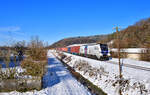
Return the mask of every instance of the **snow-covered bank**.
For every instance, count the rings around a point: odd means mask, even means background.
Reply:
[[[146,48],[127,48],[125,49],[121,49],[120,52],[133,53],[142,53],[146,51]],[[111,50],[111,51],[116,52],[118,52],[118,49],[114,48],[112,49]]]
[[[0,93],[0,95],[91,95],[89,91],[73,77],[71,75],[69,71],[64,67],[60,61],[55,58],[51,52],[50,50],[48,53],[49,60],[48,58],[48,67],[47,65],[48,72],[46,74],[46,78],[45,78],[47,81],[47,85],[45,85],[46,88],[39,91],[34,91],[26,92],[22,93],[14,91],[9,93]]]
[[[75,69],[78,72],[86,78],[102,89],[105,92],[109,95],[118,95],[119,86],[118,85],[118,65],[110,64],[107,62],[103,61],[99,61],[87,58],[74,55],[66,53],[64,53],[67,57],[72,56],[71,59],[71,61],[67,63],[69,65]],[[127,67],[123,67],[123,77],[122,81],[123,83],[122,89],[123,95],[150,95],[150,72],[148,71],[141,70]],[[137,64],[139,65],[140,66],[149,66],[148,62],[144,62],[143,63],[144,64],[145,63],[145,65],[142,65],[139,64],[142,64],[142,62],[142,61],[139,61],[140,63],[138,64],[138,61],[136,62],[137,61],[131,60],[131,61],[126,59],[126,63],[129,64],[131,64],[130,63],[134,65]],[[67,62],[67,58],[66,58],[63,60]],[[114,59],[110,61],[116,61],[118,60]]]
[[[121,62],[123,62],[123,64],[127,64],[139,66],[143,67],[150,68],[150,62],[144,61],[140,61],[132,59],[123,58],[122,57]],[[116,58],[111,58],[113,59],[109,61],[118,62],[118,59]]]

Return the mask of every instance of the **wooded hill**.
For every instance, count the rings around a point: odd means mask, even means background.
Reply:
[[[134,25],[130,26],[129,26],[125,29],[121,30],[119,33],[121,41],[121,47],[126,48],[137,48],[146,47],[150,47],[150,18],[146,19],[144,19],[140,21],[135,23]],[[107,43],[113,40],[115,42],[112,45],[112,47],[116,47],[117,45],[116,46],[117,41],[116,40],[117,36],[116,38],[116,33],[111,33],[113,34],[104,35],[100,35],[84,37],[76,37],[63,39],[51,45],[50,48],[61,47],[67,46],[73,44],[77,44],[90,43],[94,43],[98,42]]]
[[[146,19],[144,19],[138,22],[133,25],[128,27],[125,29],[120,31],[119,35],[120,35],[121,42],[121,46],[124,48],[139,48],[146,47],[150,47],[150,18]],[[116,37],[116,33],[115,33],[108,35],[107,40],[106,38],[104,42],[108,42],[112,40],[114,40],[114,42],[113,47],[117,47],[116,46],[117,41],[114,39],[118,38]]]
[[[103,40],[107,38],[107,35],[96,35],[94,36],[80,37],[75,37],[63,39],[57,42],[56,42],[50,46],[50,48],[61,47],[62,47],[74,44],[80,44],[89,43],[93,43]]]

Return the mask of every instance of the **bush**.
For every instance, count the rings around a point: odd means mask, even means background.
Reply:
[[[26,69],[26,70],[25,74],[28,75],[34,76],[38,76],[42,77],[44,73],[44,69],[47,62],[47,51],[44,47],[44,43],[41,41],[40,41],[38,37],[33,37],[29,43],[28,44],[27,50],[26,53],[27,56],[26,57],[22,62],[21,65],[22,68]]]
[[[22,68],[26,69],[26,70],[25,74],[33,76],[38,76],[42,77],[44,73],[45,70],[44,67],[46,63],[46,61],[33,61],[32,59],[26,58],[28,59],[23,60],[21,66]]]
[[[113,52],[111,51],[110,53],[113,58],[118,58],[118,53],[117,52]]]
[[[39,61],[46,60],[47,56],[46,57],[47,51],[44,47],[44,43],[41,41],[40,41],[38,37],[34,37],[36,38],[32,38],[28,46],[29,51],[28,49],[28,55],[34,60]]]
[[[143,51],[143,53],[141,53],[140,58],[140,60],[145,61],[150,61],[150,49],[146,49],[148,50]]]
[[[15,68],[7,68],[6,71],[4,71],[0,70],[0,80],[12,79],[16,79],[17,72]]]
[[[118,52],[113,52],[111,51],[110,53],[113,58],[118,58]],[[127,58],[127,53],[124,52],[120,52],[120,58]]]

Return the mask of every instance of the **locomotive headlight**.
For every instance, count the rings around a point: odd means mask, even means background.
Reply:
[[[110,56],[110,53],[108,53],[108,56]]]
[[[98,55],[103,56],[103,54],[101,53]]]

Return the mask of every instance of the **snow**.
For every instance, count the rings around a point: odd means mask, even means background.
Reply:
[[[118,79],[119,72],[118,69],[119,68],[117,64],[111,64],[110,61],[104,61],[100,61],[92,59],[79,56],[73,55],[68,53],[64,53],[67,57],[72,56],[71,59],[71,61],[66,64],[70,65],[72,67],[84,77],[86,78],[94,84],[101,88],[101,89],[109,95],[119,95],[118,93],[119,87],[118,85],[114,86],[113,85]],[[150,71],[148,71],[132,68],[123,66],[123,70],[122,72],[124,81],[128,80],[129,83],[124,83],[125,86],[121,88],[123,88],[123,95],[146,95],[150,95]],[[140,66],[145,67],[150,67],[150,62],[139,61],[128,59],[124,59],[124,64],[128,64]],[[98,72],[95,76],[91,76],[89,75],[92,69],[93,71],[91,72],[97,72],[93,70],[97,70],[98,69],[104,72]],[[89,66],[79,66],[80,62],[81,63],[87,63]],[[118,60],[114,58],[111,61],[114,62],[118,62]],[[65,58],[64,61],[66,61]],[[79,67],[80,67],[80,69],[78,68]],[[97,77],[100,76],[102,77]],[[142,90],[142,94],[141,93]],[[82,67],[82,70],[81,68]],[[103,69],[100,69],[101,68]]]
[[[25,68],[24,70],[21,66],[17,66],[15,67],[11,68],[13,67],[7,68],[2,68],[1,71],[4,72],[9,71],[7,70],[15,69],[16,71],[16,73],[21,73],[25,72]]]
[[[112,40],[106,44],[111,45],[114,43],[114,40]]]
[[[150,62],[144,61],[140,61],[132,59],[124,58],[123,59],[122,57],[121,62],[123,62],[123,64],[127,64],[139,66],[143,67],[150,68]],[[116,58],[112,58],[112,60],[110,61],[114,62],[118,62],[118,59]]]
[[[121,49],[120,52],[133,53],[142,53],[147,49],[145,48],[127,48],[125,49]],[[118,49],[114,48],[112,49],[111,50],[111,51],[118,52]]]
[[[14,91],[7,93],[0,93],[0,95],[91,95],[89,91],[73,77],[72,76],[68,70],[63,65],[60,61],[55,58],[55,56],[50,52],[52,51],[48,51],[48,57],[49,57],[48,61],[48,65],[47,67],[48,71],[45,75],[45,80],[47,80],[45,85],[44,84],[44,89],[43,89],[39,91],[33,91],[21,93],[21,92]]]

